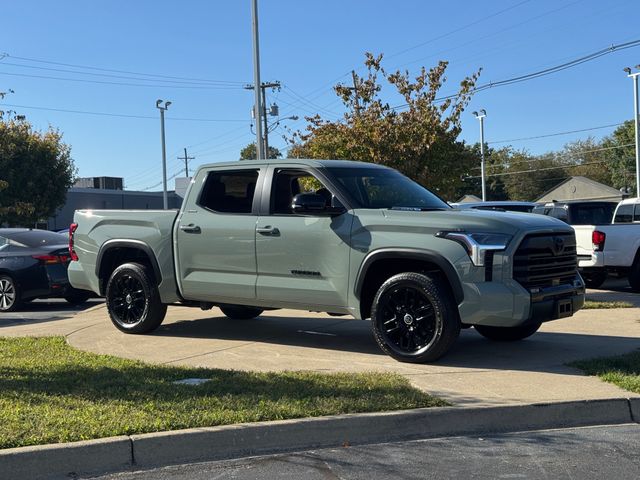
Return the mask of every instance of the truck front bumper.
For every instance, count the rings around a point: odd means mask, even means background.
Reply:
[[[461,322],[466,325],[483,325],[501,327],[513,327],[535,322],[545,322],[562,318],[568,317],[583,307],[585,290],[584,282],[580,276],[576,276],[573,283],[544,288],[528,290],[513,280],[509,280],[504,283],[492,282],[463,283],[464,300],[459,306]]]

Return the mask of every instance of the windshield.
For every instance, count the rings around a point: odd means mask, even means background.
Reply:
[[[430,191],[394,170],[386,168],[343,168],[337,167],[328,169],[331,173],[351,195],[356,202],[358,208],[381,209],[418,209],[422,210],[443,209],[450,209],[449,205]]]

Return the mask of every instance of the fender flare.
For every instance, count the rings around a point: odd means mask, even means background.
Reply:
[[[131,248],[143,251],[149,257],[158,284],[160,284],[162,280],[162,274],[155,254],[149,245],[140,240],[126,239],[114,239],[104,242],[101,246],[96,260],[95,271],[96,277],[100,279],[100,272],[104,255],[115,248]]]
[[[464,296],[462,285],[458,275],[454,267],[447,259],[437,252],[427,250],[408,248],[383,248],[369,253],[362,262],[357,275],[354,290],[356,298],[360,299],[361,290],[368,270],[376,261],[391,258],[396,258],[420,260],[427,261],[436,265],[444,274],[447,279],[453,293],[456,304],[462,303]]]

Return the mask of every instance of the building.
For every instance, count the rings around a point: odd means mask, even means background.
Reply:
[[[473,203],[482,201],[482,199],[476,196],[471,194],[467,194],[462,197],[456,202],[454,203],[468,203],[473,202]]]
[[[76,185],[83,185],[83,187],[75,186],[68,190],[65,205],[56,211],[54,215],[47,220],[46,228],[56,231],[66,229],[72,223],[75,210],[94,209],[143,209],[163,209],[163,192],[130,191],[122,189],[123,179],[112,177],[96,177],[92,178],[79,179]],[[173,209],[179,209],[182,203],[182,197],[174,191],[168,191],[168,208]],[[91,185],[108,188],[85,187]]]
[[[590,201],[620,201],[628,196],[615,188],[605,185],[582,176],[572,176],[560,183],[548,191],[535,201],[541,203],[550,202],[554,200],[559,201],[577,200]]]

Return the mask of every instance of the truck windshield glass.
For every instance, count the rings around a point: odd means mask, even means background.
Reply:
[[[420,185],[392,169],[380,168],[339,168],[328,168],[333,177],[337,179],[351,195],[356,202],[358,208],[383,209],[395,208],[400,209],[405,208],[410,209],[431,210],[450,209],[449,205],[434,194]]]

